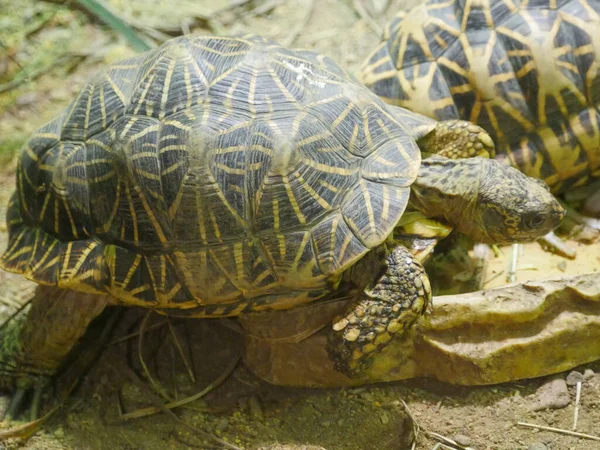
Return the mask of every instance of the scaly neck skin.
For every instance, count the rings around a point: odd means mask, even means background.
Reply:
[[[470,230],[475,228],[473,211],[476,206],[483,166],[479,158],[459,159],[457,160],[434,156],[422,160],[417,179],[411,187],[410,205],[417,209],[429,218],[443,218],[453,227],[468,235]]]

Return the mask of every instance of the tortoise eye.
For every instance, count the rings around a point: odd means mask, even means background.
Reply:
[[[527,227],[532,228],[536,228],[543,224],[545,219],[543,215],[538,213],[532,215],[525,220]]]

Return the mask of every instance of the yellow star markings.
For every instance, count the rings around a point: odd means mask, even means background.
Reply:
[[[450,87],[450,91],[454,96],[473,92],[475,97],[468,120],[475,123],[479,122],[481,111],[486,110],[496,135],[500,139],[504,139],[504,125],[498,122],[494,108],[500,108],[519,123],[526,132],[534,129],[534,123],[525,116],[518,107],[514,106],[509,100],[521,101],[524,105],[525,99],[520,92],[510,92],[509,98],[505,98],[503,94],[508,90],[502,88],[502,84],[516,79],[513,71],[494,73],[490,73],[489,68],[493,61],[494,53],[497,43],[497,36],[496,32],[491,32],[485,45],[474,46],[470,44],[466,35],[461,35],[459,39],[463,47],[468,66],[464,67],[458,63],[445,57],[439,57],[439,64],[454,72],[468,81],[463,84]]]
[[[523,15],[526,19],[531,31],[529,36],[525,36],[513,30],[503,27],[497,28],[499,33],[522,44],[524,49],[508,50],[509,57],[530,58],[527,62],[518,69],[516,73],[517,78],[521,79],[531,73],[535,73],[537,82],[537,119],[542,126],[548,122],[548,113],[546,108],[547,98],[550,96],[554,98],[564,118],[569,117],[569,112],[565,103],[563,91],[567,91],[574,95],[582,105],[586,105],[586,99],[573,80],[564,74],[563,68],[578,76],[578,70],[575,65],[561,58],[573,51],[570,45],[555,47],[554,42],[560,28],[561,22],[558,18],[554,20],[551,29],[547,32],[543,30],[530,14],[524,11]]]
[[[461,33],[461,32],[439,18],[429,15],[429,10],[439,9],[443,9],[453,4],[454,0],[449,0],[441,3],[436,3],[430,2],[419,5],[411,10],[407,13],[401,13],[397,16],[401,18],[394,27],[390,29],[389,35],[394,37],[388,44],[390,49],[397,49],[396,54],[391,56],[397,61],[397,67],[406,63],[405,56],[408,48],[409,38],[418,43],[423,53],[429,61],[432,61],[435,57],[431,49],[426,31],[430,27],[435,26],[456,37]],[[444,50],[449,44],[438,35],[438,42]]]

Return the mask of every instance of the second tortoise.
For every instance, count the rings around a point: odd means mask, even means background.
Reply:
[[[402,106],[438,120],[463,119],[476,123],[488,131],[496,144],[497,158],[518,168],[528,175],[545,180],[555,194],[562,194],[600,178],[600,40],[600,0],[528,1],[501,0],[473,2],[457,0],[429,0],[407,11],[401,11],[387,24],[382,41],[364,63],[361,74],[362,81],[379,96],[390,104]]]

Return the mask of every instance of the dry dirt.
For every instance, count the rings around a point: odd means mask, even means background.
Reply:
[[[420,429],[415,449],[440,448],[428,433],[438,433],[478,449],[518,450],[600,449],[600,442],[519,427],[518,421],[569,429],[573,426],[575,388],[561,394],[567,405],[557,410],[532,411],[542,395],[547,378],[476,388],[457,387],[426,380],[414,380],[359,388],[318,390],[275,387],[260,381],[239,364],[226,382],[202,399],[174,410],[180,420],[197,430],[214,434],[243,449],[291,449],[365,450],[410,448],[411,425],[402,402],[406,403]],[[90,73],[102,64],[133,53],[120,38],[88,20],[83,13],[36,1],[11,2],[0,0],[0,31],[0,84],[11,81],[24,66],[31,78],[19,87],[0,92],[0,163],[4,165],[0,173],[0,216],[4,216],[7,200],[13,185],[14,162],[12,156],[26,135],[61,110]],[[224,448],[201,437],[164,413],[125,421],[121,415],[153,404],[150,384],[135,377],[143,374],[138,357],[138,337],[119,342],[117,338],[135,332],[144,313],[130,308],[114,333],[113,340],[63,407],[29,441],[0,441],[0,448],[51,449],[151,449]],[[367,5],[380,27],[392,11],[417,4],[418,0],[393,1],[359,0],[249,1],[241,7],[221,11],[230,1],[183,1],[175,9],[172,2],[156,0],[108,1],[119,12],[134,18],[141,28],[145,25],[165,31],[190,26],[196,33],[261,33],[297,47],[313,48],[330,56],[355,73],[379,36],[357,11],[357,5]],[[238,355],[239,336],[228,328],[209,321],[174,322],[174,329],[191,358],[196,381],[192,383],[173,343],[172,335],[165,323],[147,332],[142,352],[152,374],[168,390],[171,397],[180,399],[200,391],[218,377]],[[577,247],[580,257],[573,262],[541,252],[536,246],[528,246],[520,261],[519,280],[569,272],[599,270],[598,247]],[[578,428],[580,432],[600,435],[600,363],[575,369],[589,369],[582,388]],[[1,314],[9,314],[29,285],[20,278],[0,272]],[[510,248],[489,263],[490,286],[504,283]],[[0,225],[0,250],[6,245],[6,228]],[[69,372],[58,383],[58,389],[69,381]],[[164,320],[154,314],[151,324]],[[384,13],[375,13],[389,3]]]

